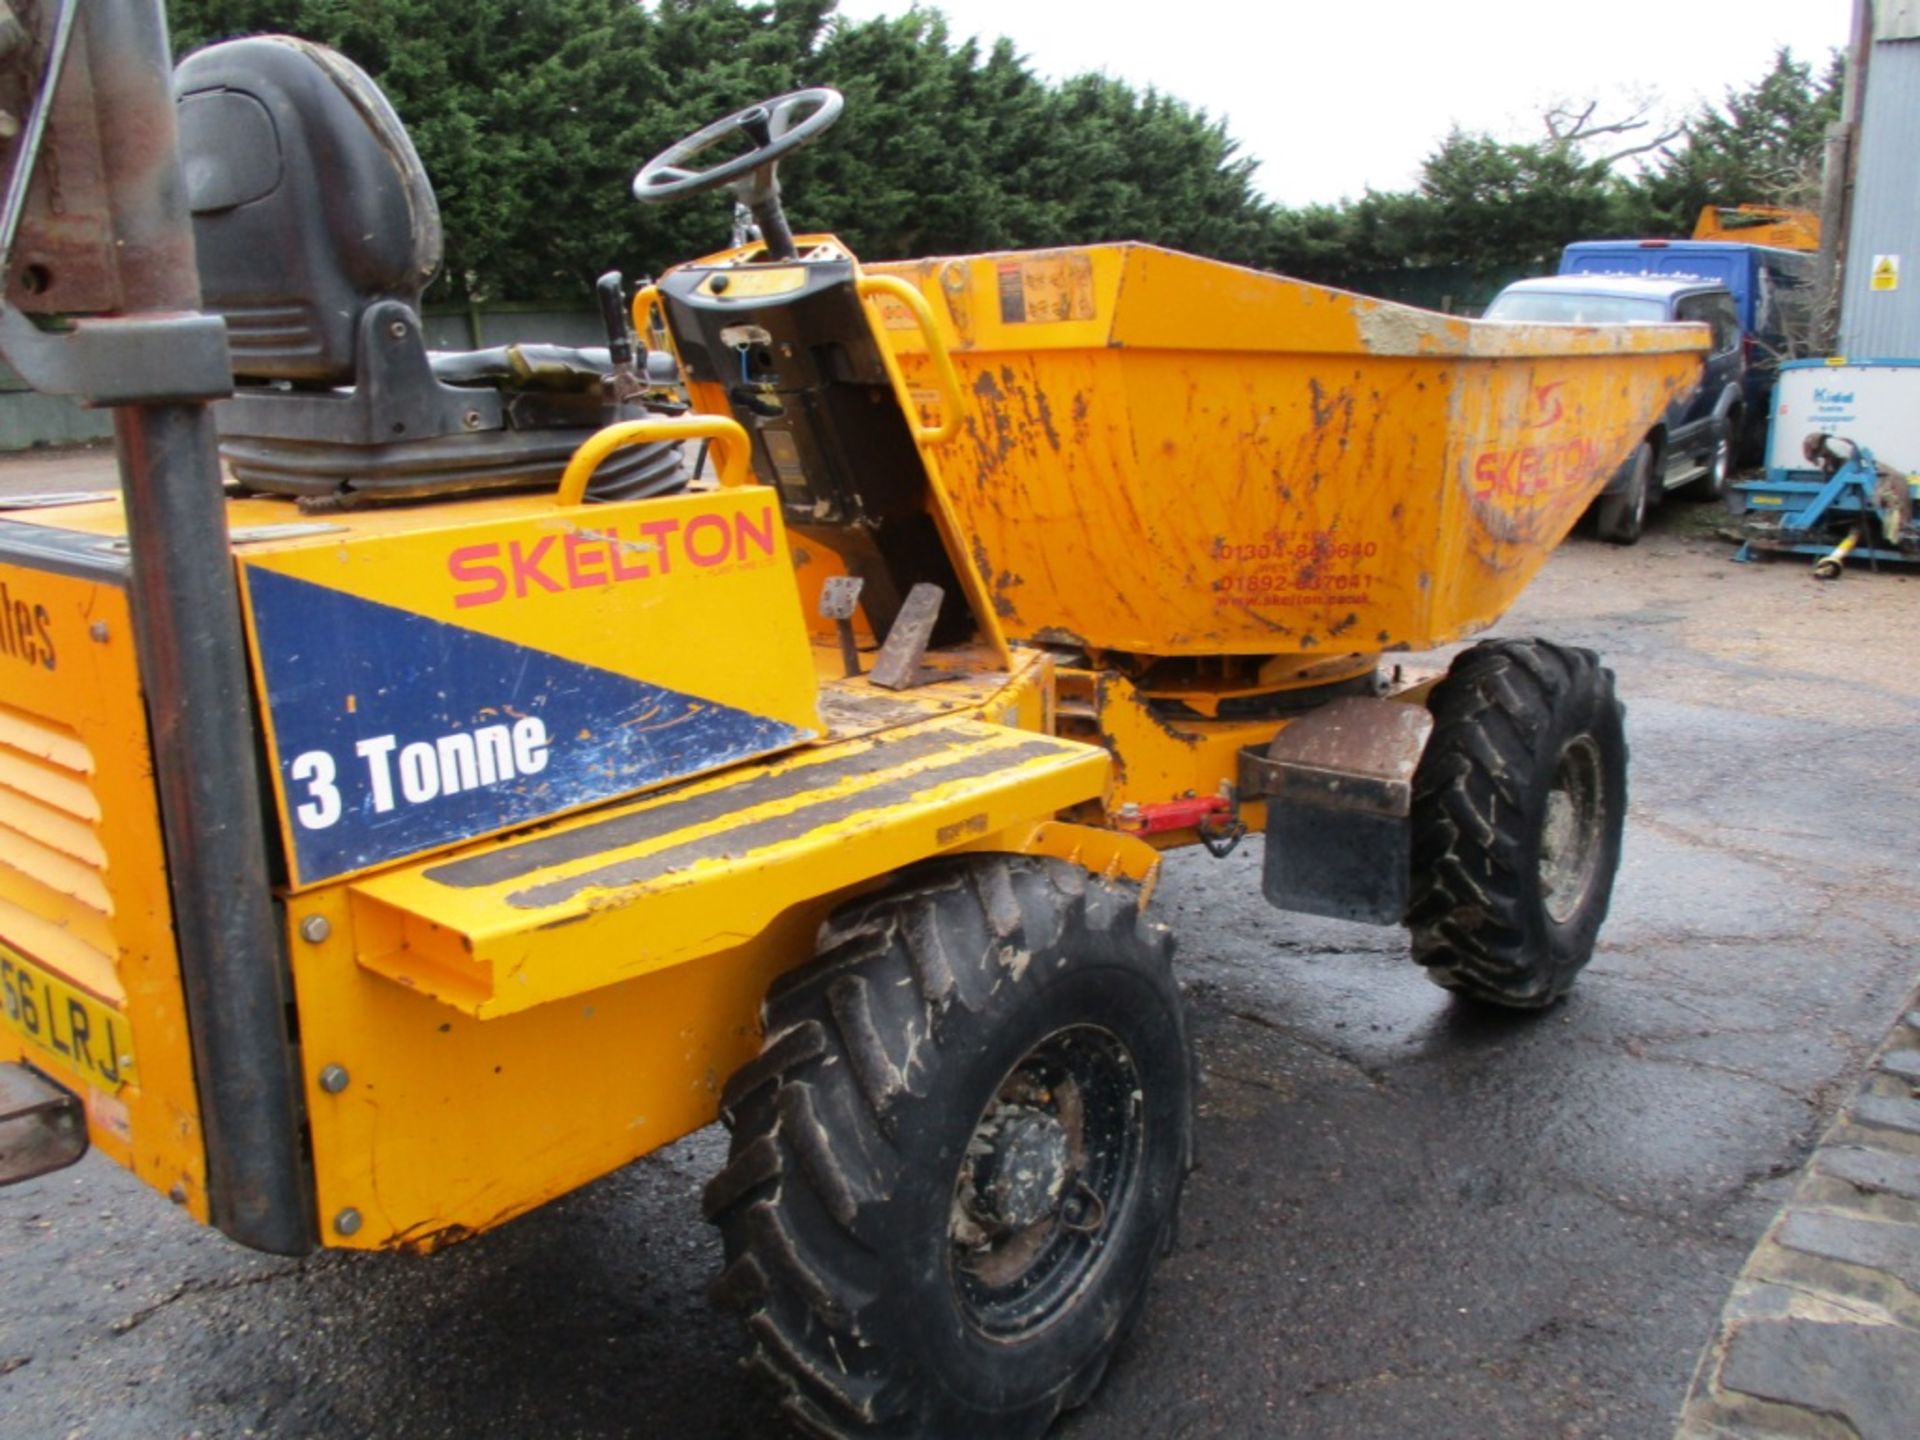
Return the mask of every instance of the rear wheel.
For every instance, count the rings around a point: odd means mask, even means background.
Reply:
[[[1618,493],[1602,497],[1597,507],[1596,526],[1600,538],[1614,544],[1633,545],[1641,538],[1653,499],[1657,456],[1652,440],[1645,440],[1636,450],[1629,464],[1627,483]]]
[[[1430,701],[1436,724],[1415,777],[1412,899],[1408,915],[1414,957],[1438,984],[1477,1000],[1514,1008],[1544,1008],[1564,995],[1589,960],[1608,905],[1619,858],[1626,797],[1623,710],[1614,693],[1613,677],[1592,652],[1533,640],[1495,640],[1477,645],[1458,655]]]
[[[715,1296],[745,1313],[753,1367],[774,1385],[790,1418],[807,1432],[831,1436],[1036,1436],[1091,1393],[1145,1300],[1150,1272],[1170,1244],[1191,1138],[1191,1063],[1166,930],[1141,918],[1136,891],[1049,859],[998,857],[911,872],[896,890],[839,912],[824,930],[821,957],[769,993],[764,1052],[729,1083],[721,1112],[733,1135],[729,1164],[707,1189],[706,1212],[721,1228],[727,1263]]]

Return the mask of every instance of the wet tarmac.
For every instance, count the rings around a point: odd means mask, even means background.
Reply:
[[[1184,854],[1170,861],[1157,906],[1175,928],[1203,1074],[1197,1152],[1178,1248],[1161,1270],[1146,1317],[1091,1404],[1059,1427],[1067,1437],[1639,1437],[1667,1435],[1734,1277],[1920,971],[1912,940],[1920,684],[1905,658],[1920,621],[1920,580],[1856,575],[1823,592],[1794,564],[1741,568],[1681,510],[1632,552],[1575,540],[1501,629],[1596,646],[1619,669],[1634,760],[1625,861],[1598,956],[1569,1001],[1539,1017],[1490,1017],[1455,1005],[1410,965],[1402,933],[1285,917],[1259,901],[1257,841],[1224,861]],[[719,1247],[698,1216],[697,1192],[722,1159],[724,1137],[707,1131],[474,1242],[429,1259],[328,1255],[293,1263],[239,1251],[99,1159],[0,1195],[0,1437],[174,1436],[755,1437],[779,1433],[777,1417],[735,1368],[735,1331],[703,1298]]]

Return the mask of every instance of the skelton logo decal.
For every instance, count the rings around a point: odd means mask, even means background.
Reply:
[[[1539,415],[1524,428],[1535,429],[1550,426],[1562,418],[1564,409],[1561,399],[1556,393],[1565,382],[1554,381],[1533,388],[1533,401]]]
[[[253,566],[246,570],[297,882],[307,884],[782,749],[807,738],[807,733],[775,720]]]

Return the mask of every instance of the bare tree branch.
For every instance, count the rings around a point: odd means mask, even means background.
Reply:
[[[1598,108],[1598,100],[1588,102],[1585,108],[1577,112],[1564,102],[1557,103],[1544,112],[1543,119],[1550,143],[1565,145],[1583,137],[1587,133],[1586,128]],[[1629,115],[1625,123],[1630,122],[1636,117]]]
[[[1641,104],[1617,119],[1596,119],[1600,103],[1596,100],[1579,107],[1569,102],[1556,103],[1545,111],[1542,118],[1547,132],[1549,148],[1562,152],[1604,136],[1623,137],[1647,130],[1652,123],[1649,117],[1652,108],[1651,104]],[[1597,157],[1600,163],[1610,166],[1622,160],[1660,149],[1684,133],[1684,128],[1677,126]]]
[[[1660,149],[1681,136],[1685,132],[1681,127],[1661,133],[1644,143],[1616,150],[1603,157],[1603,163],[1610,166],[1621,160]]]

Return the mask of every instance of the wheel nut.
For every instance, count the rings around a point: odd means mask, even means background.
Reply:
[[[341,1236],[350,1237],[358,1232],[362,1226],[362,1216],[356,1208],[348,1207],[341,1210],[334,1219],[334,1230]]]
[[[347,1088],[350,1080],[349,1072],[343,1066],[336,1064],[329,1064],[322,1069],[318,1076],[318,1083],[321,1089],[329,1094],[339,1094]]]
[[[320,944],[327,940],[331,932],[330,922],[324,916],[315,914],[302,919],[299,929],[300,936],[309,943]]]

